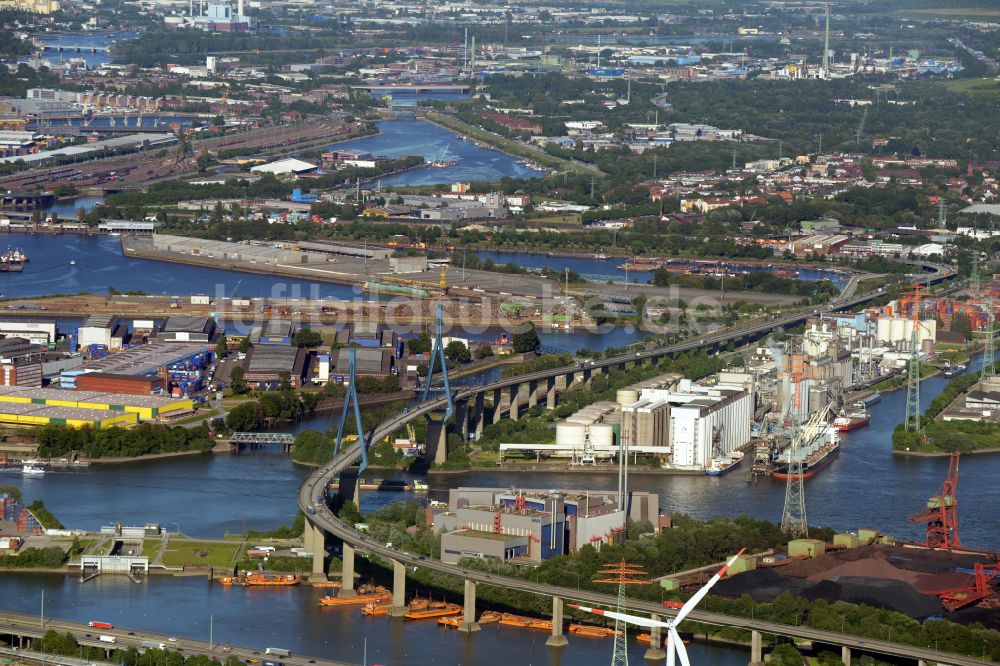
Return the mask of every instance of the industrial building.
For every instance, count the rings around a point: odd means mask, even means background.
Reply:
[[[743,449],[750,443],[750,432],[754,411],[754,391],[743,383],[697,384],[674,373],[667,373],[619,390],[615,402],[598,402],[587,407],[556,424],[554,444],[526,444],[504,443],[500,445],[501,457],[505,452],[526,451],[547,456],[568,457],[580,464],[591,464],[601,460],[617,459],[623,447],[630,453],[656,456],[663,466],[694,471],[704,469],[710,458]]]
[[[56,342],[58,333],[57,325],[55,320],[0,320],[0,334],[11,335],[27,339],[37,344],[47,344]]]
[[[285,372],[289,373],[292,386],[296,388],[300,387],[307,368],[308,355],[306,350],[295,347],[275,345],[257,345],[248,354],[245,376],[245,380],[258,388],[265,388],[269,386],[276,386],[280,381],[281,374]]]
[[[76,376],[74,389],[80,391],[107,392],[132,395],[151,395],[163,392],[166,388],[164,380],[158,377],[154,378],[119,374],[94,372],[85,372]]]
[[[222,241],[217,241],[161,234],[155,234],[152,238],[152,250],[157,251],[182,254],[209,259],[219,259],[257,265],[311,265],[328,263],[332,257],[327,253],[278,248],[268,245],[247,245]]]
[[[167,319],[153,338],[158,342],[169,343],[201,343],[208,344],[214,341],[216,334],[216,321],[210,317],[184,316],[174,316]]]
[[[78,345],[82,348],[87,348],[93,346],[105,349],[120,349],[127,339],[128,329],[119,319],[116,315],[104,314],[92,314],[81,325],[78,330]]]
[[[626,512],[618,508],[616,493],[608,491],[575,491],[556,493],[551,491],[461,487],[450,489],[447,509],[430,508],[428,519],[442,534],[442,561],[454,564],[464,557],[530,563],[538,563],[556,555],[576,553],[587,544],[597,548],[621,538]],[[629,498],[629,515],[634,521],[649,521],[657,531],[661,525],[658,495],[634,491]]]
[[[112,412],[116,415],[130,414],[143,421],[151,421],[168,419],[190,414],[193,410],[193,402],[189,399],[179,399],[165,396],[133,395],[92,391],[69,391],[61,389],[34,389],[18,387],[0,387],[0,411],[17,414],[30,413],[16,406],[54,407],[95,412]],[[67,414],[58,415],[53,412],[45,412],[49,416],[55,418],[75,418],[78,414]],[[135,419],[126,419],[122,422],[135,422]],[[111,416],[103,415],[102,422]]]
[[[189,360],[203,355],[208,348],[206,344],[190,343],[155,343],[126,349],[87,364],[87,370],[100,372],[138,376],[158,376],[162,368],[184,363]]]
[[[276,320],[268,320],[257,333],[257,335],[252,335],[250,340],[256,344],[267,345],[290,345],[292,340],[292,324],[290,321]]]
[[[0,423],[21,426],[40,426],[55,425],[76,428],[88,427],[96,430],[116,426],[120,427],[135,425],[138,421],[137,413],[118,411],[74,407],[52,406],[41,404],[5,402],[0,396]]]

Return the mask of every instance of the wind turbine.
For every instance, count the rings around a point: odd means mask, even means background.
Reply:
[[[675,617],[665,622],[628,614],[576,605],[568,604],[570,607],[594,614],[648,628],[659,628],[667,630],[667,666],[674,666],[676,657],[683,666],[690,666],[690,662],[682,640],[677,632],[676,628],[701,601],[718,581],[725,576],[729,569],[744,552],[744,548],[731,558],[727,562],[709,581],[682,606]]]

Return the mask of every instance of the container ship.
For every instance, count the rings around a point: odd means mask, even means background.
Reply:
[[[870,414],[864,409],[850,411],[835,418],[832,424],[835,429],[842,432],[846,432],[868,425],[871,419]]]
[[[802,460],[802,479],[810,479],[831,463],[839,451],[840,443],[837,431],[831,426],[827,426],[820,433],[813,443],[799,451],[798,455]],[[779,479],[786,479],[790,478],[789,469],[789,457],[791,453],[790,447],[784,451],[775,462],[772,477]]]
[[[744,457],[743,452],[735,451],[724,456],[714,457],[709,460],[705,470],[707,475],[714,476],[720,476],[730,471],[740,465]]]

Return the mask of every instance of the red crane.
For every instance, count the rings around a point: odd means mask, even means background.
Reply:
[[[950,549],[961,546],[958,533],[957,512],[957,497],[959,458],[959,453],[952,453],[950,457],[948,476],[942,484],[937,494],[928,499],[926,510],[910,517],[910,521],[927,523],[925,545],[929,548]]]
[[[1000,572],[1000,564],[986,565],[977,561],[974,565],[974,577],[971,585],[955,589],[931,592],[939,596],[946,611],[953,612],[970,605],[979,603],[994,596],[994,591],[992,584]]]

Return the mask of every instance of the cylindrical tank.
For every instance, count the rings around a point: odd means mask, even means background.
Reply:
[[[586,433],[586,426],[582,424],[569,422],[556,423],[556,443],[560,446],[570,448],[584,448]]]
[[[921,343],[921,352],[927,354],[933,353],[934,349],[934,341],[929,338],[924,338]]]
[[[912,326],[910,321],[903,318],[896,317],[891,320],[890,331],[890,341],[895,342],[909,339]]]
[[[890,342],[890,319],[884,317],[877,320],[876,338],[880,342]]]
[[[639,400],[639,392],[631,389],[621,389],[617,391],[616,398],[617,402],[621,405],[625,405],[625,406],[633,404]]]
[[[592,446],[602,448],[612,448],[614,441],[614,432],[613,427],[609,424],[594,424],[589,427],[589,432],[590,442]]]
[[[574,415],[567,418],[566,421],[568,423],[572,423],[581,425],[586,426],[592,424],[595,420],[593,417],[587,416]]]

